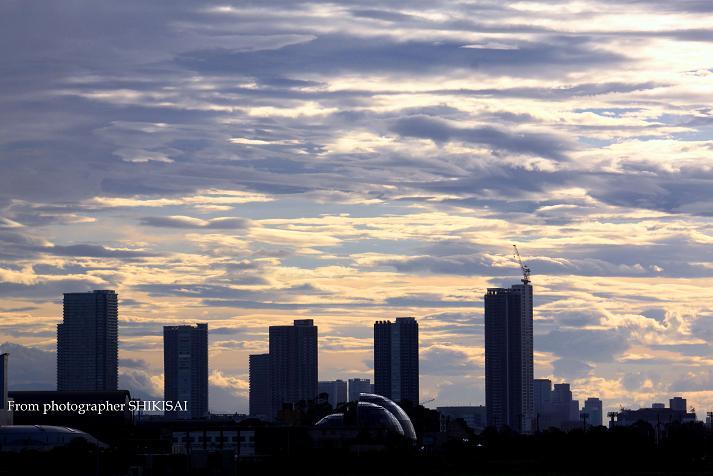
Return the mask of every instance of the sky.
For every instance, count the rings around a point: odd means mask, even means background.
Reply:
[[[210,329],[210,410],[247,412],[248,354],[267,352],[267,326],[311,317],[319,327],[319,379],[371,377],[373,321],[413,315],[420,324],[421,399],[433,406],[484,404],[483,295],[487,288],[519,283],[519,267],[511,252],[515,243],[532,271],[535,299],[535,377],[571,382],[575,398],[601,397],[606,409],[636,408],[683,394],[702,417],[713,408],[713,157],[713,3],[706,0],[466,1],[184,1],[4,1],[0,3],[0,314],[0,344],[11,353],[11,388],[54,388],[56,331],[63,293],[114,288],[120,295],[120,386],[143,398],[162,395],[162,326],[207,321]]]

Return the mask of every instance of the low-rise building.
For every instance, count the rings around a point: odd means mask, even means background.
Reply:
[[[440,413],[441,431],[445,431],[450,423],[457,419],[462,419],[466,426],[477,433],[483,430],[486,426],[486,421],[487,415],[485,406],[481,405],[477,406],[443,406],[436,409]]]

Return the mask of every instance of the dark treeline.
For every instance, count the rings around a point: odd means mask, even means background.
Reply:
[[[195,469],[187,456],[164,454],[147,458],[135,447],[128,445],[107,450],[99,450],[81,443],[47,452],[3,453],[0,457],[0,475],[62,474],[87,475],[221,475],[311,474],[316,475],[484,475],[507,474],[539,475],[554,474],[630,474],[653,475],[674,474],[713,475],[713,432],[701,423],[672,424],[658,432],[644,422],[636,425],[611,429],[599,427],[569,431],[549,430],[530,435],[520,435],[513,432],[487,429],[478,435],[466,431],[439,444],[410,448],[398,442],[381,451],[359,451],[358,447],[344,448],[312,448],[306,432],[289,448],[284,448],[281,454],[262,457],[255,460],[237,461],[232,456],[217,454],[208,455],[200,470]]]

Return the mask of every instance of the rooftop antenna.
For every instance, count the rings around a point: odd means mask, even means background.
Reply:
[[[514,251],[514,257],[518,260],[523,276],[522,280],[523,284],[530,284],[530,274],[531,272],[528,266],[524,265],[517,247],[514,243],[513,245]]]

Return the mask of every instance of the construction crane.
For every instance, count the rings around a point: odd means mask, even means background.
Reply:
[[[522,282],[525,284],[530,284],[530,274],[531,272],[528,266],[524,265],[519,252],[516,245],[513,243],[514,252],[514,256],[519,263],[523,276]]]

